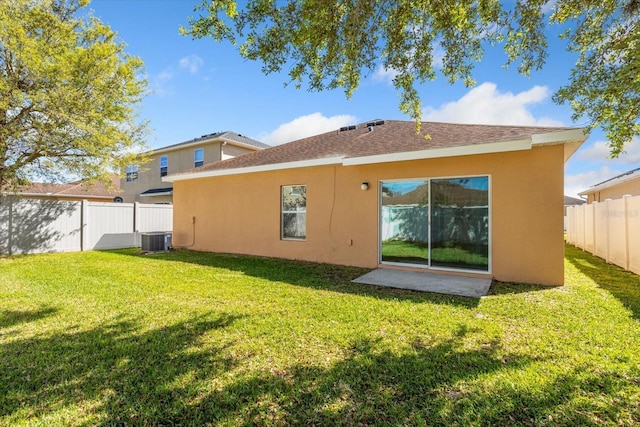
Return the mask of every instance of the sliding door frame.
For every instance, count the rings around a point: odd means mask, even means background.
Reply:
[[[416,268],[440,271],[444,271],[490,275],[492,272],[492,236],[493,232],[492,215],[492,176],[489,174],[471,175],[436,176],[428,177],[415,177],[411,178],[378,180],[377,190],[378,192],[378,209],[377,213],[378,219],[378,264],[383,265]],[[437,266],[431,266],[432,259],[431,255],[432,249],[432,188],[431,184],[432,180],[449,179],[464,179],[467,178],[487,178],[488,184],[488,248],[488,256],[487,271],[482,270]],[[382,260],[382,232],[383,234],[382,211],[383,204],[382,195],[382,185],[388,183],[394,183],[410,182],[414,181],[424,181],[428,183],[428,264],[393,262]]]

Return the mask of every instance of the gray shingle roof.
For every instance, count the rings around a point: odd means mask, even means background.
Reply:
[[[622,182],[626,182],[631,180],[635,180],[640,178],[640,168],[636,168],[621,174],[608,179],[592,186],[588,189],[577,194],[582,195],[586,195],[590,193],[604,189],[618,184]]]
[[[582,199],[579,199],[569,196],[564,195],[564,205],[567,206],[581,205],[586,203],[586,201]]]
[[[629,177],[632,175],[637,174],[640,172],[640,168],[636,168],[636,169],[631,170],[616,176],[594,185],[593,187],[597,187],[610,182],[613,181],[618,180],[621,178]]]
[[[262,149],[270,148],[270,146],[261,142],[237,133],[230,131],[224,131],[203,135],[200,137],[168,146],[158,148],[152,151],[167,151],[179,148],[183,146],[195,144],[202,142],[220,140],[226,140],[256,147]]]
[[[116,175],[111,176],[111,186],[108,186],[101,182],[96,182],[91,184],[87,184],[80,181],[62,184],[48,183],[33,183],[24,186],[20,186],[17,190],[17,194],[30,195],[43,195],[67,197],[95,197],[110,198],[120,194],[120,178]]]
[[[292,162],[314,160],[336,157],[350,158],[392,154],[443,148],[448,148],[500,142],[531,140],[532,135],[552,133],[576,129],[564,127],[547,127],[457,124],[446,123],[422,122],[420,134],[416,134],[416,123],[412,121],[376,120],[356,125],[309,137],[223,161],[210,164],[173,175],[177,176],[185,174],[272,165]]]
[[[252,145],[256,147],[264,149],[271,148],[271,146],[269,145],[234,132],[228,131],[221,133],[220,138],[222,138],[238,142],[245,144]]]

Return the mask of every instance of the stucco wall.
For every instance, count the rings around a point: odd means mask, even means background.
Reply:
[[[358,166],[329,166],[180,181],[174,182],[174,246],[191,245],[194,239],[192,220],[195,216],[195,243],[189,247],[193,250],[238,253],[297,259],[374,268],[378,266],[378,182],[382,180],[489,175],[491,184],[491,275],[499,280],[554,285],[563,283],[563,146],[550,146],[515,152]],[[307,241],[284,241],[280,239],[280,186],[302,184],[307,185]],[[361,191],[360,183],[370,182],[370,190]]]
[[[588,194],[588,203],[593,203],[594,201],[601,202],[607,199],[616,199],[621,198],[625,195],[629,195],[636,196],[640,195],[640,178],[626,182]]]

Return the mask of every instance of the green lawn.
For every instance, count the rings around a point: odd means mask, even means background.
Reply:
[[[363,270],[278,260],[187,252],[142,256],[132,250],[0,258],[0,425],[278,425],[301,424],[324,425],[637,425],[640,421],[640,279],[568,245],[566,260],[566,287],[554,288],[497,283],[487,298],[474,299],[377,288],[349,283]]]

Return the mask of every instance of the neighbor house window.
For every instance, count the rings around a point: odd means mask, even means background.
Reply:
[[[204,163],[204,148],[194,149],[194,165],[195,167],[199,167],[203,165]]]
[[[289,186],[282,186],[281,193],[281,206],[282,210],[281,223],[281,238],[284,239],[306,240],[306,186],[302,185],[291,185]]]
[[[160,159],[160,176],[163,177],[167,175],[168,173],[168,157],[166,156],[161,156]]]
[[[137,180],[138,178],[138,166],[136,165],[128,165],[125,170],[126,174],[126,182],[132,182]]]

